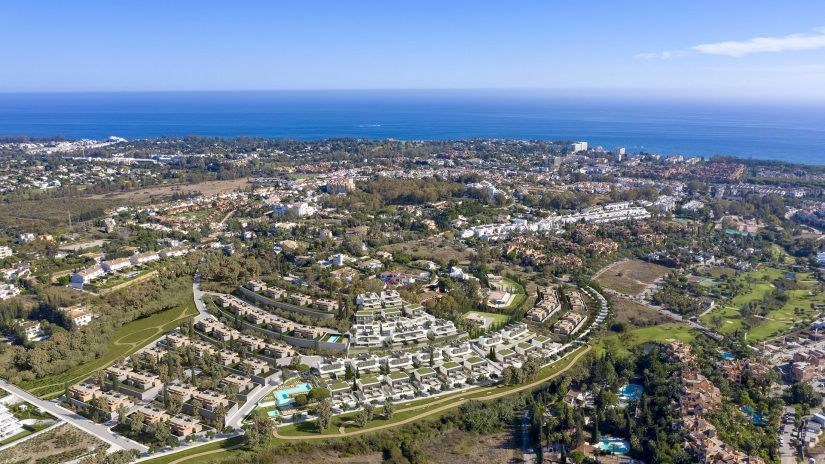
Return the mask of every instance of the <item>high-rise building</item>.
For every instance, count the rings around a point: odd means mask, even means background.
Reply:
[[[583,141],[579,141],[579,142],[572,143],[570,146],[570,152],[575,153],[588,150],[588,143]]]

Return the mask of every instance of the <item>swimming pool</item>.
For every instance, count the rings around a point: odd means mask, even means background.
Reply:
[[[721,356],[726,360],[733,360],[737,358],[732,354],[727,352],[721,351],[720,352]]]
[[[619,396],[620,400],[628,401],[631,400],[639,399],[644,391],[643,386],[636,384],[631,383],[621,388],[619,392]]]
[[[329,337],[328,342],[333,343],[337,342],[341,337],[337,335],[333,335]]]
[[[279,411],[277,410],[270,410],[272,411],[268,411],[267,415],[270,417],[275,417],[279,415]]]
[[[600,439],[600,442],[596,446],[597,448],[607,452],[615,453],[620,454],[624,454],[630,451],[630,445],[628,441],[621,439],[611,437],[607,436]]]
[[[752,420],[753,424],[758,426],[762,426],[767,425],[769,415],[765,413],[760,413],[755,411],[753,407],[749,405],[744,406],[740,407],[740,411],[741,411]]]
[[[308,383],[304,383],[288,389],[280,390],[273,392],[279,406],[283,406],[287,405],[293,401],[290,396],[295,394],[304,393],[309,391],[313,388]]]

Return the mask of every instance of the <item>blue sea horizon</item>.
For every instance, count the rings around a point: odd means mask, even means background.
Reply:
[[[223,137],[252,136],[305,140],[348,137],[376,139],[443,140],[498,138],[537,140],[583,140],[606,149],[624,147],[630,152],[642,151],[666,155],[709,156],[720,155],[825,165],[825,106],[739,101],[693,101],[666,99],[570,96],[527,92],[435,91],[253,91],[247,92],[153,92],[0,94],[0,136],[61,136],[72,139],[117,136],[129,139],[187,135]]]

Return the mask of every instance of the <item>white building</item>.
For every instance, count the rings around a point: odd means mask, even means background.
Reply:
[[[572,153],[582,152],[583,151],[587,151],[588,149],[588,142],[580,141],[578,142],[572,143],[569,148]]]
[[[0,441],[18,434],[24,430],[21,424],[7,408],[6,406],[0,403]]]
[[[281,204],[275,205],[273,208],[273,214],[276,216],[284,216],[291,213],[299,217],[312,216],[317,210],[312,206],[305,202],[299,202],[301,203]]]
[[[70,285],[75,288],[82,289],[84,284],[88,283],[93,280],[96,279],[105,274],[105,271],[101,265],[95,265],[79,271],[73,274],[70,278]]]
[[[13,251],[10,247],[6,246],[0,246],[0,259],[6,258],[12,256],[13,252]]]
[[[13,284],[9,284],[5,283],[0,285],[0,300],[4,300],[8,298],[11,298],[20,294],[20,289]]]

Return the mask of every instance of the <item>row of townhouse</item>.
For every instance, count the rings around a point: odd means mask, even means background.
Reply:
[[[332,398],[338,409],[353,408],[357,403],[372,402],[380,402],[390,398],[395,401],[408,399],[463,387],[468,383],[483,379],[489,379],[499,373],[485,358],[478,355],[466,343],[436,350],[433,354],[433,365],[425,364],[429,358],[422,353],[397,355],[380,358],[369,356],[347,360],[337,359],[329,359],[317,367],[318,375],[341,378],[348,364],[358,374],[354,381],[331,381],[329,387]],[[388,373],[381,376],[382,366]],[[456,356],[450,356],[446,353],[451,353]],[[414,363],[420,367],[414,367]]]
[[[522,219],[513,219],[510,223],[502,224],[494,224],[472,227],[461,232],[461,238],[468,238],[475,237],[485,240],[492,241],[504,239],[514,235],[539,232],[556,232],[560,230],[567,224],[580,222],[605,223],[618,221],[639,220],[651,218],[650,212],[643,207],[634,205],[628,202],[621,202],[589,208],[577,213],[565,215],[552,215],[538,221],[532,222]]]
[[[131,417],[132,421],[137,416],[141,416],[146,429],[153,424],[161,422],[166,423],[174,435],[183,438],[199,433],[204,430],[204,425],[196,418],[186,414],[180,413],[174,415],[170,414],[162,408],[145,405],[138,408]]]
[[[112,273],[136,266],[141,266],[157,260],[186,255],[192,250],[189,247],[179,246],[164,249],[159,252],[151,251],[141,253],[137,253],[127,258],[121,258],[105,261],[83,269],[78,271],[71,275],[70,280],[70,285],[76,288],[82,289],[84,285],[103,276],[108,273]]]
[[[425,312],[420,305],[412,305],[404,302],[396,291],[387,291],[380,294],[370,293],[358,295],[356,301],[359,305],[359,309],[354,316],[354,322],[350,330],[352,346],[372,347],[387,346],[425,341],[431,339],[442,339],[457,335],[458,331],[453,322],[435,317]]]
[[[679,399],[675,405],[677,412],[681,418],[681,422],[676,425],[684,431],[682,446],[688,453],[701,462],[721,462],[735,464],[761,464],[765,462],[760,458],[751,456],[739,451],[722,441],[715,426],[704,418],[707,413],[719,410],[722,402],[721,392],[710,380],[706,378],[692,362],[688,362],[679,373],[679,378],[681,387]],[[676,342],[671,344],[671,355],[679,358],[692,359],[687,353],[691,351],[689,346]]]
[[[561,301],[558,293],[553,287],[545,287],[538,290],[538,292],[541,298],[527,314],[526,317],[532,321],[540,323],[545,321],[561,309]]]
[[[321,337],[325,332],[320,327],[310,326],[298,323],[269,312],[232,295],[222,295],[218,297],[217,302],[220,306],[227,308],[234,313],[255,325],[264,327],[269,330],[278,333],[311,340]],[[236,339],[239,337],[219,331],[215,333],[221,339]]]
[[[575,332],[584,324],[586,317],[582,314],[573,311],[569,311],[554,324],[552,329],[554,333],[565,336],[573,334]]]
[[[549,337],[532,333],[524,323],[515,323],[507,326],[499,331],[486,334],[482,336],[475,342],[480,352],[487,353],[503,366],[518,366],[522,362],[533,356],[550,356],[556,353],[562,348],[561,344],[553,342]]]
[[[259,280],[254,280],[246,283],[245,287],[250,290],[276,300],[283,300],[291,304],[298,306],[310,307],[327,312],[337,312],[339,309],[339,301],[328,298],[314,298],[299,292],[289,292],[281,287],[268,285],[264,282]]]

